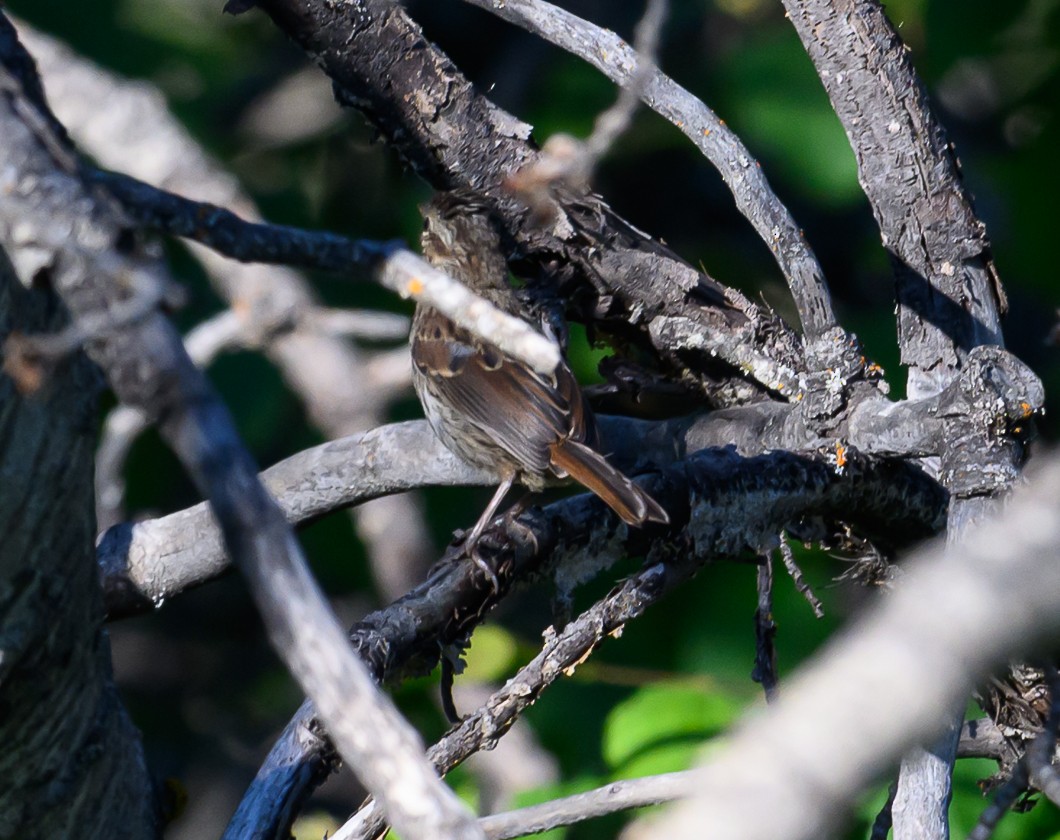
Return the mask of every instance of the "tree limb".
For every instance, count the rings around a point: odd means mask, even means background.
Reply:
[[[713,838],[727,839],[830,837],[861,791],[892,767],[909,747],[935,735],[949,710],[965,699],[975,681],[1012,657],[1025,655],[1037,645],[1049,644],[1060,630],[1060,511],[1060,462],[1054,456],[995,519],[974,529],[958,545],[931,545],[912,558],[901,585],[884,597],[786,683],[779,701],[745,722],[698,772],[697,795],[653,824],[641,824],[626,837],[699,838],[708,820]]]
[[[768,390],[791,396],[799,390],[795,371],[805,368],[799,340],[779,319],[695,269],[616,215],[600,198],[590,195],[560,195],[551,221],[544,227],[501,187],[505,178],[538,158],[528,140],[531,129],[481,96],[406,14],[402,6],[391,0],[363,0],[337,5],[321,0],[260,0],[252,5],[263,10],[314,59],[333,81],[339,102],[360,109],[392,147],[436,188],[470,187],[494,206],[519,248],[517,263],[530,264],[524,273],[535,275],[544,267],[581,319],[639,343],[708,391],[715,387],[708,373],[741,385],[744,398]],[[247,5],[230,3],[235,12]]]
[[[21,36],[36,60],[52,107],[77,144],[103,166],[114,168],[169,190],[236,211],[251,221],[261,217],[254,203],[226,169],[210,158],[170,111],[158,88],[145,82],[124,79],[74,53],[63,44],[19,23]],[[351,434],[379,425],[402,382],[400,376],[380,383],[369,356],[347,341],[340,340],[312,323],[320,307],[315,292],[300,274],[283,266],[249,265],[230,260],[207,248],[188,242],[191,255],[201,263],[216,292],[240,318],[242,341],[261,349],[304,405],[307,417],[328,439]],[[357,508],[352,515],[381,590],[387,598],[405,590],[418,575],[429,544],[420,500],[404,494]],[[98,524],[101,529],[122,518],[110,507]],[[402,393],[408,393],[408,372]]]
[[[386,609],[369,615],[350,631],[355,645],[377,678],[391,680],[432,670],[444,646],[464,638],[484,617],[492,605],[518,583],[547,573],[566,594],[623,556],[647,555],[650,564],[673,553],[688,558],[689,565],[663,563],[664,577],[646,571],[645,591],[654,591],[656,582],[691,573],[699,564],[756,553],[774,544],[784,524],[810,515],[855,522],[872,534],[924,535],[942,522],[923,518],[928,511],[941,512],[945,501],[932,481],[921,481],[908,468],[894,461],[853,458],[847,470],[837,473],[826,457],[813,458],[778,452],[745,459],[730,451],[700,452],[646,481],[647,489],[671,512],[672,526],[667,541],[659,540],[652,529],[617,529],[605,504],[585,494],[525,513],[516,519],[500,517],[482,535],[477,553],[490,572],[462,559],[460,548],[453,548],[424,583]],[[236,816],[240,825],[279,826],[279,815],[307,793],[300,785],[313,776],[303,766],[319,766],[321,754],[308,750],[299,761],[292,761],[291,735],[313,727],[314,712],[304,704],[260,770]],[[590,615],[571,638],[591,650],[601,623]],[[645,603],[643,594],[623,599],[621,588],[614,602],[599,608],[621,618],[623,611]],[[895,494],[896,473],[909,479],[910,495]],[[563,656],[572,654],[565,635],[558,646]]]
[[[147,411],[211,504],[232,556],[246,578],[272,642],[308,695],[314,698],[333,739],[369,788],[383,798],[391,817],[409,837],[481,837],[481,832],[464,808],[423,759],[416,734],[375,687],[361,663],[346,644],[343,633],[307,569],[290,528],[257,479],[254,464],[238,438],[226,410],[189,359],[173,326],[160,313],[148,313],[135,323],[124,323],[94,340],[89,351],[122,401]],[[22,233],[16,244],[22,258],[32,248],[41,264],[36,277],[47,276],[74,319],[102,316],[128,298],[129,278],[166,285],[163,269],[127,246],[120,216],[82,179],[73,150],[45,104],[31,61],[16,40],[6,18],[0,18],[4,34],[0,121],[5,142],[0,153],[0,170],[8,174],[3,213],[16,216]]]
[[[681,130],[718,170],[736,202],[737,209],[747,218],[773,255],[790,287],[806,337],[817,340],[837,324],[821,267],[793,217],[772,190],[760,165],[732,130],[698,98],[653,66],[639,94],[646,104]],[[529,31],[590,63],[623,89],[630,84],[640,63],[634,50],[616,34],[542,0],[465,0]]]

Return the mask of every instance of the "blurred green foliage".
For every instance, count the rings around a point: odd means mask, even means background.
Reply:
[[[8,0],[8,10],[61,39],[110,71],[156,84],[186,127],[239,177],[271,220],[377,238],[417,237],[417,206],[430,192],[374,139],[357,114],[339,112],[305,57],[259,14],[224,17],[220,0],[99,0]],[[1060,25],[1059,0],[894,0],[888,4],[961,158],[1012,302],[1006,333],[1012,347],[1055,389],[1060,370],[1055,349],[1045,345],[1059,299],[1055,263]],[[891,276],[845,137],[779,4],[762,0],[674,0],[660,60],[662,67],[705,100],[741,135],[801,224],[824,266],[843,321],[885,367],[896,394],[904,389],[895,344]],[[695,744],[717,733],[760,695],[748,678],[753,662],[754,569],[745,565],[711,566],[550,690],[527,715],[544,747],[560,761],[562,782],[523,796],[524,803],[603,784],[612,777],[687,767]],[[300,696],[264,644],[259,623],[237,580],[231,578],[181,597],[154,615],[114,627],[116,669],[159,776],[182,776],[191,796],[188,815],[170,837],[214,836]],[[620,212],[720,278],[794,319],[788,296],[768,250],[736,213],[720,179],[679,133],[654,115],[642,112],[603,163],[595,186]],[[410,1],[407,6],[429,34],[498,103],[535,125],[538,142],[557,130],[584,136],[615,94],[608,82],[582,63],[456,0]],[[320,439],[276,373],[259,355],[241,353],[222,359],[210,371],[260,462],[271,463]],[[861,594],[830,581],[845,568],[843,560],[803,551],[799,559],[829,613],[820,623],[779,571],[776,612],[781,673],[788,674],[855,609]],[[547,592],[532,590],[509,600],[473,640],[468,679],[502,679],[537,649],[534,641],[551,619]],[[337,515],[306,530],[303,538],[313,564],[347,620],[377,603],[348,519]],[[195,501],[192,489],[156,437],[139,441],[130,463],[131,506],[136,515],[173,510]],[[428,497],[430,519],[439,547],[482,501],[480,491],[448,490]],[[974,782],[993,771],[987,762],[960,762],[953,808],[954,831],[965,834],[984,806]],[[193,299],[178,319],[187,328],[220,306],[193,262],[175,245],[168,250]],[[321,791],[299,836],[315,836],[357,802],[348,776]],[[425,678],[397,689],[398,701],[430,739],[445,728],[432,699],[436,681]],[[333,305],[408,310],[381,290],[314,277],[321,294]],[[285,126],[278,91],[294,79],[307,79],[324,115],[316,124]],[[996,837],[1006,840],[1059,836],[1060,820],[1051,805],[1005,818]],[[641,3],[571,0],[566,7],[629,37]],[[610,838],[623,822],[617,817],[547,835],[572,838]],[[600,357],[576,332],[576,368],[588,379]],[[849,834],[863,837],[884,795],[868,796]],[[604,580],[578,594],[581,607],[608,590]],[[473,797],[472,778],[462,769],[452,777],[458,789]],[[394,408],[394,418],[419,415],[411,397]],[[1042,432],[1056,436],[1049,413]]]

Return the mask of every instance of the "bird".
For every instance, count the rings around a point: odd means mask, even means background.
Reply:
[[[410,333],[414,388],[433,431],[449,450],[471,465],[500,473],[503,481],[463,544],[473,546],[516,481],[539,493],[552,478],[571,478],[601,498],[626,524],[669,523],[667,512],[645,491],[612,465],[600,450],[600,436],[594,415],[565,359],[551,373],[543,374],[473,334],[425,303],[418,302]],[[511,288],[497,220],[487,205],[464,190],[437,193],[421,210],[425,220],[420,244],[425,260],[505,312],[530,321],[528,305]]]

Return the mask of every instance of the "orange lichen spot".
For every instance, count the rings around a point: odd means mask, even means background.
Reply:
[[[419,277],[413,277],[407,282],[406,289],[407,294],[414,296],[421,294],[424,290],[424,283]]]
[[[1029,417],[1033,412],[1033,408],[1029,403],[1025,401],[1021,401],[1019,404],[1023,417]]]
[[[837,441],[835,447],[835,454],[836,466],[841,469],[847,465],[848,459],[846,454],[847,450],[845,446],[841,442]]]
[[[576,668],[582,664],[588,659],[592,652],[590,649],[581,655],[578,659],[569,666],[563,670],[564,675],[571,677],[575,674]]]
[[[702,133],[704,137],[709,136],[712,132],[713,131],[709,128],[704,128],[702,132]]]

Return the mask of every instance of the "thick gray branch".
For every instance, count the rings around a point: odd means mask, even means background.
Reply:
[[[860,182],[875,215],[895,269],[901,358],[909,367],[907,391],[911,397],[931,397],[952,384],[973,349],[984,345],[1003,346],[999,319],[1005,307],[1004,295],[991,258],[986,232],[961,181],[956,153],[932,111],[907,49],[877,0],[784,0],[788,14],[816,68],[855,153]],[[955,433],[942,452],[940,479],[953,495],[949,525],[952,540],[959,539],[967,525],[987,515],[991,497],[1003,491],[1016,477],[1023,458],[1022,446],[991,429],[967,426]],[[896,838],[948,836],[949,770],[954,759],[964,702],[956,703],[947,735],[929,750],[911,756],[903,770],[894,809]]]
[[[488,575],[453,548],[423,584],[386,609],[371,614],[353,628],[352,638],[377,679],[395,679],[432,670],[444,645],[463,639],[484,617],[491,606],[519,582],[548,573],[565,594],[626,556],[646,555],[650,562],[675,552],[680,562],[655,564],[600,608],[606,621],[622,622],[635,615],[700,563],[757,553],[774,544],[786,524],[806,516],[855,522],[868,533],[916,538],[940,526],[945,499],[933,482],[897,462],[854,458],[846,470],[837,473],[826,457],[807,457],[778,452],[745,459],[728,450],[701,452],[646,480],[646,486],[671,514],[673,532],[663,542],[653,528],[623,529],[601,501],[585,494],[522,514],[517,520],[501,517],[482,536],[477,553],[491,571]],[[319,752],[307,751],[294,763],[289,738],[313,726],[314,712],[305,704],[260,770],[237,815],[240,825],[276,826],[292,800],[306,795],[301,785],[325,759]],[[585,622],[557,640],[558,657],[576,655],[579,644],[584,652],[605,636],[596,615],[589,615]],[[524,687],[538,680],[532,667]],[[545,671],[555,663],[544,655]],[[518,714],[518,697],[509,708]]]
[[[464,808],[423,759],[417,735],[373,685],[363,665],[346,645],[345,636],[308,571],[288,524],[257,479],[256,468],[238,438],[227,411],[188,358],[178,335],[163,315],[148,312],[139,322],[122,324],[93,342],[89,351],[122,401],[147,411],[211,504],[230,552],[246,578],[273,643],[307,694],[313,697],[339,749],[410,837],[478,837],[482,835]],[[12,36],[5,40],[0,134],[6,139],[0,152],[0,169],[5,175],[3,212],[17,221],[19,233],[13,262],[24,270],[31,258],[37,262],[36,273],[21,275],[24,281],[50,281],[73,318],[102,317],[128,299],[130,280],[164,286],[168,281],[162,269],[129,247],[120,215],[82,180],[73,151],[45,105],[32,66]]]
[[[664,466],[705,448],[731,446],[747,456],[772,450],[849,450],[894,457],[936,454],[953,433],[954,423],[1006,426],[1018,423],[1041,396],[1025,368],[1005,353],[978,352],[960,380],[936,399],[895,404],[880,398],[863,400],[831,437],[816,436],[801,404],[766,403],[663,423],[601,417],[605,438],[620,467],[633,472]],[[424,420],[383,427],[319,446],[295,455],[263,472],[262,479],[291,523],[308,523],[330,512],[382,496],[422,486],[496,483],[498,477],[472,468],[455,458],[435,437]],[[157,519],[114,526],[100,538],[98,553],[108,613],[113,618],[149,609],[183,590],[214,578],[228,568],[221,535],[204,504]]]
[[[785,0],[785,8],[818,72],[856,156],[859,179],[879,224],[883,243],[894,258],[899,306],[899,338],[903,363],[911,366],[910,396],[932,393],[945,386],[971,348],[983,344],[1001,345],[999,284],[992,264],[984,225],[975,215],[970,198],[961,181],[956,155],[931,109],[925,91],[911,63],[910,54],[877,0]]]
[[[829,837],[863,790],[889,769],[910,746],[936,735],[953,707],[962,704],[976,681],[1012,657],[1027,655],[1040,645],[1053,643],[1060,628],[1060,462],[1054,456],[1026,488],[1015,492],[1004,512],[954,546],[933,545],[911,560],[909,572],[891,593],[787,683],[779,702],[747,721],[701,771],[697,796],[658,824],[641,826],[628,837],[699,838],[706,823],[717,840]]]

